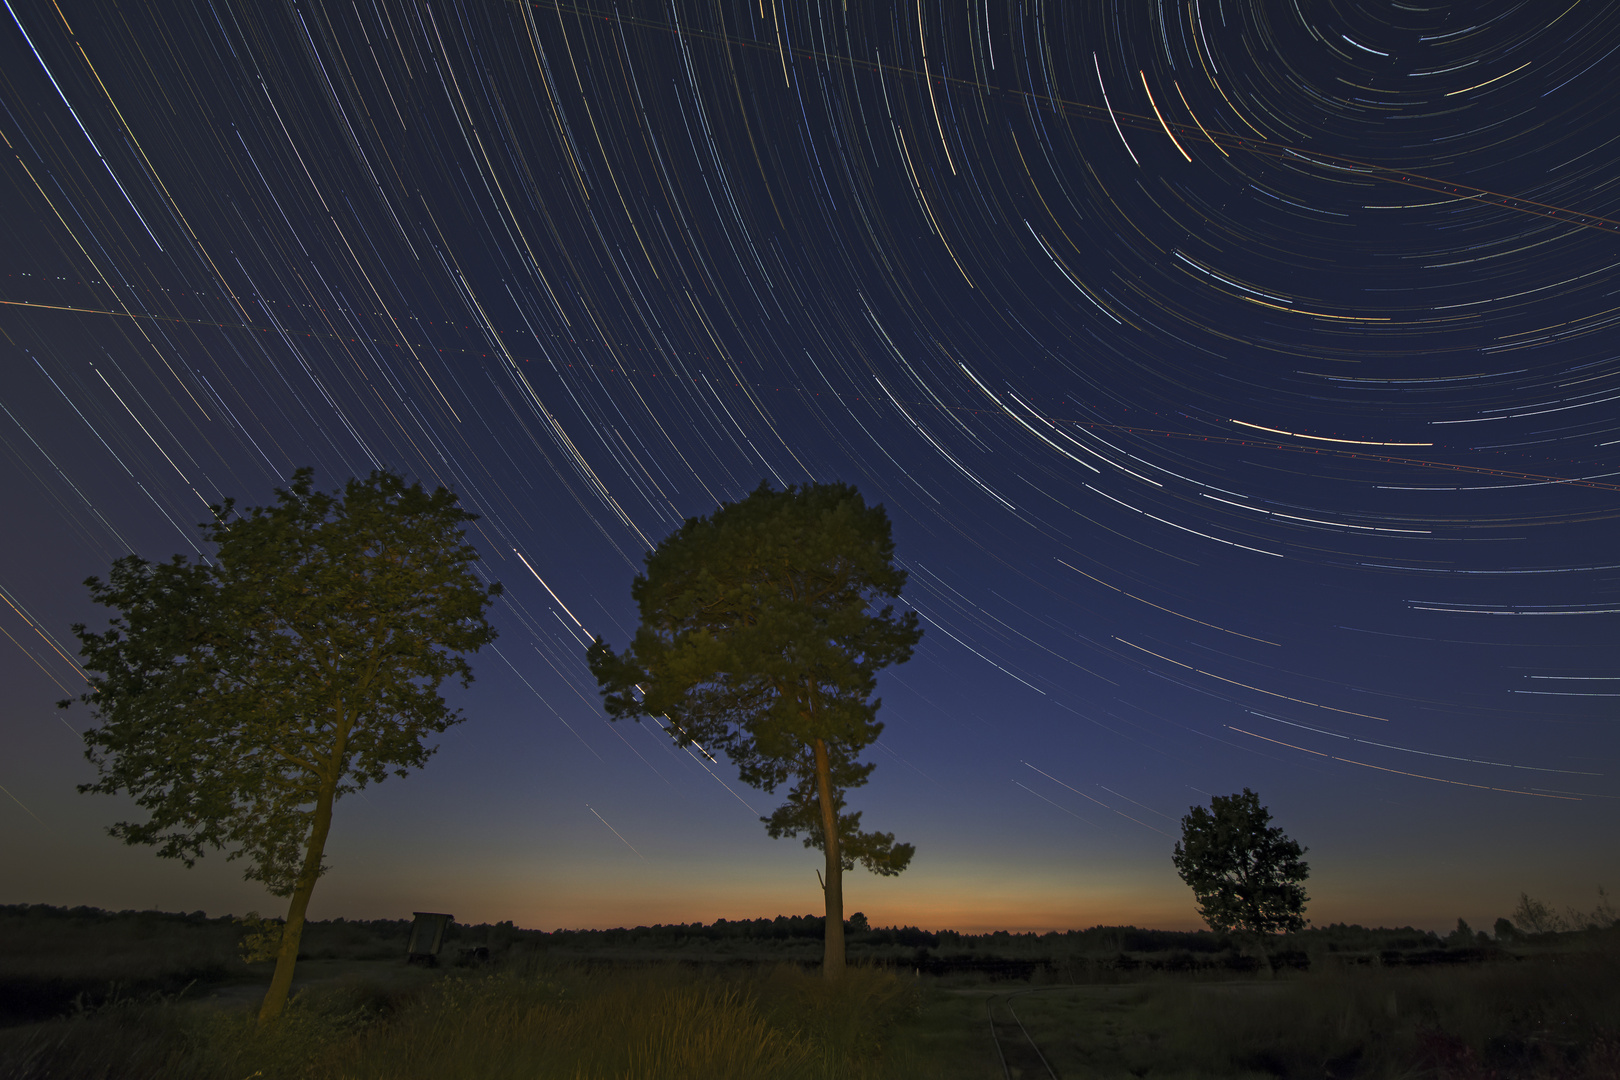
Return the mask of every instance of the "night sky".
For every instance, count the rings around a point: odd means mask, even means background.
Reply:
[[[1186,807],[1249,786],[1309,851],[1314,921],[1487,927],[1526,891],[1561,907],[1619,886],[1619,444],[1620,16],[1603,3],[965,0],[949,4],[686,0],[589,4],[8,0],[0,29],[0,593],[1,901],[228,912],[280,907],[218,855],[190,871],[104,835],[133,806],[76,792],[89,711],[52,704],[82,690],[70,625],[105,622],[80,583],[126,553],[193,555],[209,502],[262,503],[303,464],[325,489],[380,466],[454,488],[474,512],[483,570],[506,585],[465,711],[426,770],[341,800],[312,917],[401,917],[418,908],[550,929],[819,912],[818,853],[768,838],[757,820],[777,803],[646,726],[608,723],[583,660],[590,634],[623,648],[636,621],[628,588],[646,550],[680,523],[760,485],[843,480],[887,508],[925,636],[912,662],[884,673],[876,772],[851,803],[918,851],[901,878],[847,877],[845,903],[876,923],[967,929],[1199,924],[1169,856]]]

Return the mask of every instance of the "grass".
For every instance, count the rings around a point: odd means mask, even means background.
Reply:
[[[726,975],[703,974],[673,963],[622,971],[528,965],[491,973],[454,973],[415,989],[355,978],[304,992],[277,1026],[261,1030],[246,1011],[205,1010],[159,996],[114,1002],[95,1011],[56,1022],[0,1031],[0,1074],[15,1080],[200,1080],[210,1078],[286,1080],[518,1080],[643,1080],[871,1080],[938,1075],[905,1046],[890,1041],[904,1020],[916,1017],[920,996],[914,980],[871,969],[854,968],[836,990],[794,966]]]
[[[1302,1076],[1370,1080],[1425,1077],[1453,1080],[1519,1077],[1565,1080],[1607,1080],[1620,1075],[1620,982],[1613,977],[1613,956],[1575,954],[1544,961],[1434,970],[1371,969],[1257,980],[1210,982],[1160,980],[1132,985],[1065,988],[1024,994],[1011,1000],[1020,1018],[1060,1076],[1173,1078]]]
[[[102,913],[77,917],[67,913],[45,917],[32,916],[25,908],[0,911],[0,1015],[18,1019],[44,1019],[70,1010],[77,1001],[96,1001],[152,991],[175,992],[193,981],[217,981],[242,964],[235,959],[235,928],[206,920],[189,921],[184,917],[137,914],[115,920],[97,917]]]
[[[0,1024],[44,1019],[117,1001],[177,993],[187,988],[267,979],[270,965],[245,966],[238,955],[242,928],[229,917],[209,919],[201,911],[188,915],[150,911],[106,912],[91,908],[66,909],[35,905],[0,905]],[[373,925],[337,922],[311,924],[301,954],[317,960],[368,961],[403,956],[404,924]]]
[[[1463,965],[1399,966],[1327,961],[1268,980],[1217,970],[1086,968],[1097,981],[1080,986],[972,979],[960,972],[941,980],[858,966],[836,987],[794,964],[572,961],[521,949],[494,966],[431,970],[357,959],[314,961],[303,968],[317,979],[298,994],[282,1022],[260,1030],[243,998],[207,1000],[150,990],[87,1002],[66,1018],[0,1029],[0,1075],[12,1080],[512,1080],[727,1080],[985,1080],[1003,1075],[988,1034],[987,1003],[1008,1001],[1060,1076],[1186,1078],[1314,1077],[1326,1080],[1592,1080],[1620,1077],[1620,980],[1613,977],[1619,942],[1571,939]],[[1044,1076],[1031,1051],[1007,1057],[1027,1077]],[[1000,1028],[1009,1041],[1021,1038],[1008,1017]]]

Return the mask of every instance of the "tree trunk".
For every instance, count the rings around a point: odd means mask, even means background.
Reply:
[[[829,759],[825,742],[816,738],[813,745],[817,776],[817,793],[822,823],[826,868],[824,885],[825,916],[823,974],[826,980],[837,981],[845,970],[845,953],[842,884],[842,864],[837,821],[837,808],[832,793]]]
[[[331,784],[323,782],[317,797],[311,833],[307,843],[304,861],[292,892],[274,973],[258,1015],[258,1022],[262,1025],[274,1020],[283,1010],[289,995],[308,906],[319,873],[326,840],[330,829],[336,785],[335,779]]]

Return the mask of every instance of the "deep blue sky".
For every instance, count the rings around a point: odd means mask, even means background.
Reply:
[[[476,513],[485,568],[507,588],[465,712],[426,771],[341,801],[314,916],[397,916],[419,907],[550,928],[817,911],[816,855],[763,834],[772,800],[641,728],[606,722],[582,658],[586,630],[622,647],[634,622],[628,586],[649,543],[757,485],[844,479],[887,507],[926,637],[911,664],[886,674],[877,771],[853,803],[919,851],[900,879],[850,878],[846,901],[879,923],[1012,928],[1197,923],[1168,855],[1187,805],[1250,786],[1308,848],[1315,920],[1489,925],[1521,892],[1588,906],[1616,873],[1617,664],[1620,322],[1620,146],[1613,125],[1620,20],[1604,5],[1277,2],[858,4],[826,3],[194,3],[145,6],[9,0],[0,28],[0,405],[0,607],[2,900],[236,911],[277,905],[218,857],[189,872],[103,835],[128,806],[76,794],[87,711],[51,707],[78,688],[69,625],[103,620],[79,583],[125,553],[190,555],[208,502],[260,503],[301,464],[328,487],[379,465],[452,486]]]

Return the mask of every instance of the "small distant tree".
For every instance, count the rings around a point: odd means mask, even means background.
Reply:
[[[1616,910],[1604,887],[1599,886],[1597,890],[1599,900],[1595,908],[1589,911],[1585,911],[1573,906],[1567,908],[1566,920],[1569,928],[1581,930],[1604,930],[1620,925],[1620,911]]]
[[[1528,934],[1537,934],[1561,932],[1569,929],[1566,920],[1545,903],[1522,892],[1519,903],[1510,915],[1513,924],[1521,931]]]
[[[769,792],[791,781],[785,804],[762,820],[773,837],[803,836],[805,845],[824,851],[824,976],[836,980],[845,964],[842,874],[858,860],[877,875],[896,875],[907,867],[915,849],[886,833],[860,831],[861,813],[845,810],[846,791],[865,783],[874,766],[858,757],[883,731],[876,717],[881,701],[871,698],[879,669],[908,660],[921,634],[914,611],[897,616],[891,603],[872,611],[876,603],[897,598],[908,575],[894,564],[890,524],[882,506],[867,506],[856,489],[846,484],[809,484],[776,491],[763,482],[749,497],[688,521],[651,551],[631,588],[641,622],[627,651],[618,655],[597,636],[587,655],[610,718],[666,717],[676,743],[718,749],[730,757],[745,782]]]
[[[1616,909],[1604,888],[1598,886],[1598,903],[1592,910],[1586,911],[1573,905],[1567,906],[1564,914],[1559,914],[1548,904],[1521,892],[1519,903],[1511,914],[1511,921],[1498,919],[1499,937],[1501,923],[1506,922],[1518,934],[1538,934],[1590,930],[1603,930],[1620,925],[1620,910]]]
[[[113,836],[191,865],[210,847],[249,861],[245,876],[290,901],[280,927],[252,918],[244,955],[277,961],[260,1013],[261,1023],[278,1016],[288,995],[310,897],[319,876],[336,798],[423,765],[436,749],[423,741],[463,719],[437,692],[447,676],[469,685],[473,674],[464,657],[496,637],[484,614],[500,585],[484,585],[471,566],[479,557],[462,532],[469,515],[445,487],[431,493],[381,470],[332,494],[314,492],[312,470],[301,469],[273,505],[237,513],[228,499],[201,528],[215,550],[212,559],[152,564],[134,555],[115,561],[108,581],[87,579],[91,597],[119,613],[103,634],[75,625],[91,687],[82,697],[102,723],[83,736],[100,778],[79,791],[131,795],[149,818],[111,826]]]
[[[1517,941],[1523,936],[1511,920],[1505,917],[1498,917],[1495,922],[1493,928],[1497,942],[1505,943]]]
[[[1302,856],[1306,850],[1271,823],[1271,814],[1247,787],[1239,794],[1212,797],[1210,809],[1194,805],[1182,820],[1182,840],[1176,844],[1172,858],[1180,876],[1193,891],[1201,915],[1214,932],[1235,934],[1259,947],[1269,969],[1267,942],[1271,935],[1304,929],[1303,911],[1308,898],[1301,883],[1310,875]]]

